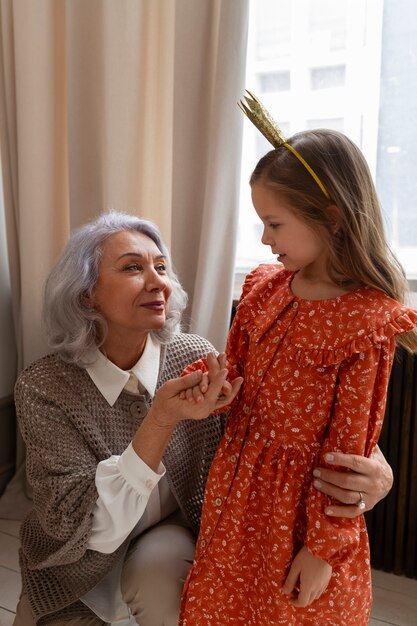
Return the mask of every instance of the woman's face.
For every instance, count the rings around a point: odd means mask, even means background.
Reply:
[[[161,328],[165,323],[172,286],[166,271],[165,258],[152,239],[141,233],[130,231],[123,231],[110,236],[104,243],[99,268],[98,280],[89,300],[90,304],[105,317],[108,327],[108,333],[105,344],[119,340],[121,344],[131,340],[136,344],[146,337],[149,331]]]

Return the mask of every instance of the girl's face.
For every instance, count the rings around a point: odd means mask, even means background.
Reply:
[[[317,231],[313,230],[307,223],[297,217],[296,210],[291,208],[286,199],[278,193],[272,191],[264,185],[255,183],[252,187],[252,200],[254,207],[264,226],[262,243],[271,247],[272,253],[277,255],[280,262],[290,271],[302,271],[302,274],[314,276],[320,278],[326,273],[327,257],[327,247]]]

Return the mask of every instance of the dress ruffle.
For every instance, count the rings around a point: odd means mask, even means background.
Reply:
[[[412,330],[417,325],[417,313],[409,310],[379,327],[378,329],[370,331],[366,336],[353,338],[340,347],[334,347],[322,348],[312,345],[307,349],[294,343],[288,352],[289,356],[301,365],[306,365],[313,364],[319,366],[335,365],[352,356],[352,355],[362,353],[396,336]]]
[[[417,311],[402,305],[378,290],[371,288],[358,289],[341,296],[327,300],[302,300],[293,294],[290,286],[294,273],[286,270],[280,265],[263,264],[247,275],[242,291],[242,296],[238,307],[241,325],[247,329],[248,333],[258,341],[277,323],[281,324],[281,335],[287,334],[286,343],[286,355],[301,365],[329,366],[337,364],[355,354],[362,353],[398,335],[411,331],[417,324]],[[294,313],[282,315],[285,309]],[[295,317],[299,317],[295,325]]]

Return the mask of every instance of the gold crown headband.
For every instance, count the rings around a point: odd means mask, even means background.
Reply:
[[[238,105],[244,113],[265,137],[272,145],[276,149],[283,146],[294,154],[314,179],[328,200],[330,200],[330,196],[324,185],[318,176],[306,161],[286,140],[277,124],[263,105],[254,94],[247,90],[245,91],[250,97],[244,95],[244,100],[239,100]]]

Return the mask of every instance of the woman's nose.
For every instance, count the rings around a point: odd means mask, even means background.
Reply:
[[[156,290],[160,291],[166,286],[165,276],[161,275],[154,269],[150,269],[149,273],[147,277],[147,288],[150,290]]]

